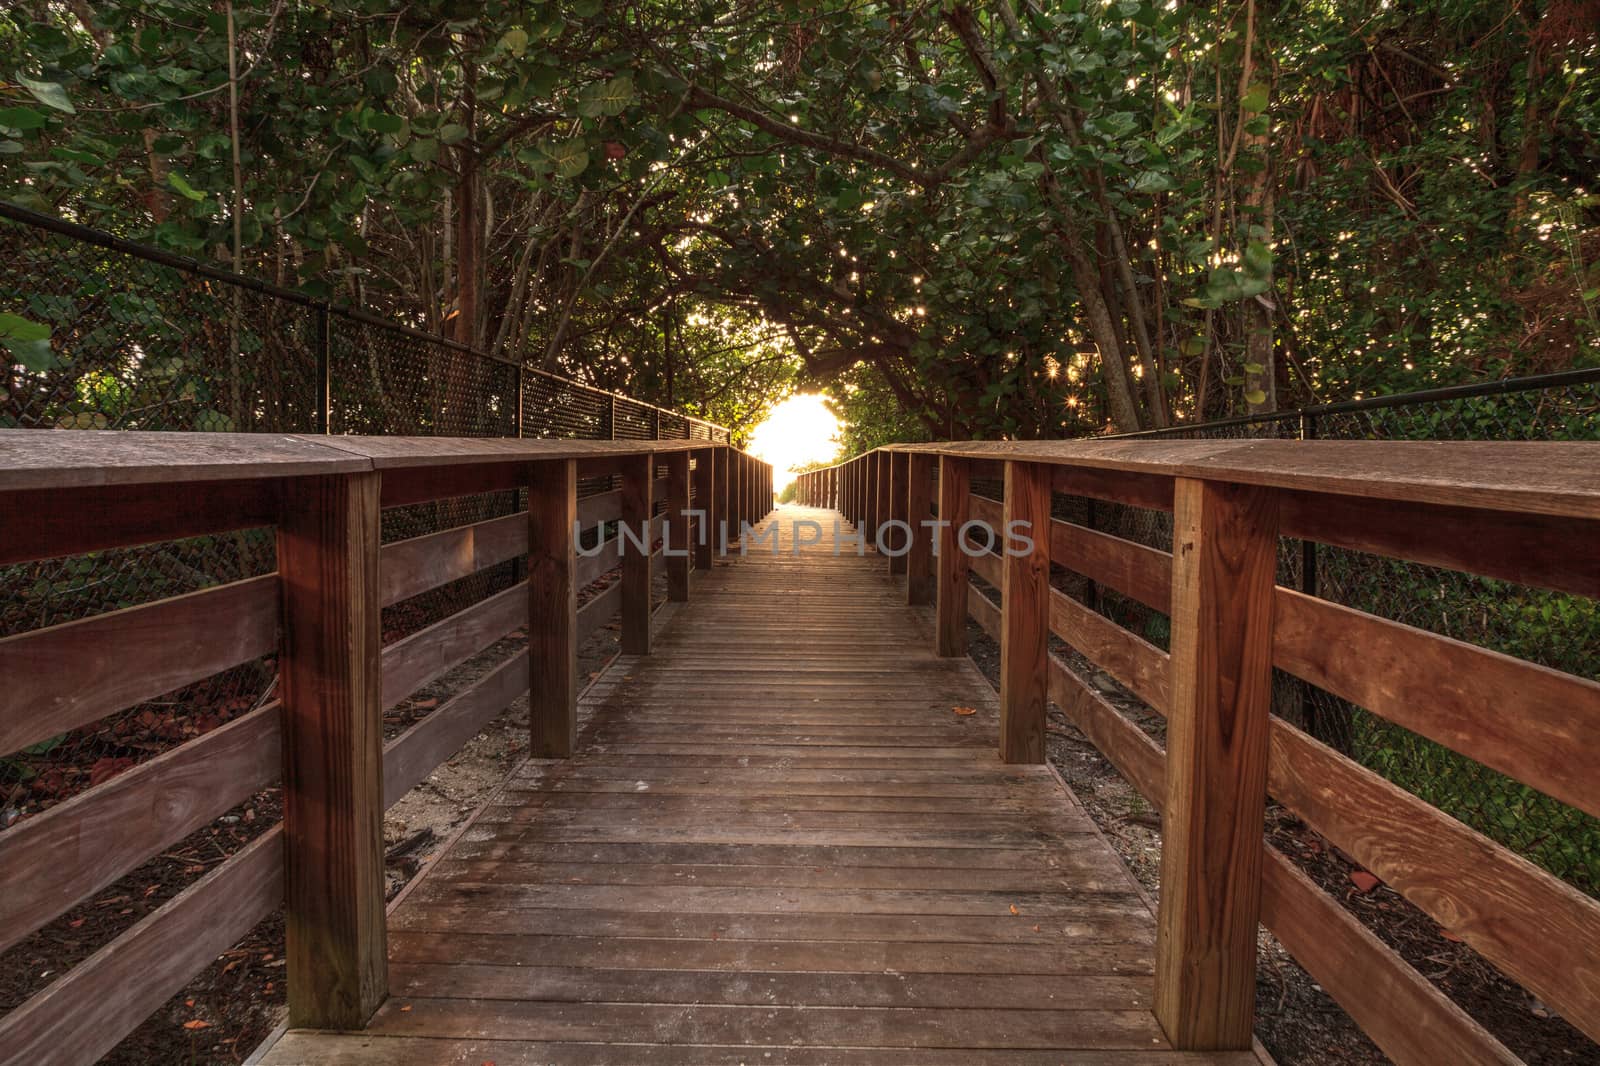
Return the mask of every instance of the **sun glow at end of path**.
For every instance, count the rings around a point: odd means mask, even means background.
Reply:
[[[815,463],[831,461],[836,458],[839,448],[837,437],[840,422],[827,406],[824,396],[816,394],[798,394],[781,402],[770,411],[767,417],[752,433],[748,449],[753,455],[773,465],[774,471],[774,491],[779,492],[793,480],[798,470]]]

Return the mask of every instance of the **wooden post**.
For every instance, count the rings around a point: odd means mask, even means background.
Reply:
[[[576,579],[577,465],[575,460],[558,460],[531,464],[528,493],[529,539],[528,566],[529,654],[531,755],[543,758],[567,758],[575,749],[578,687],[576,613]]]
[[[1050,520],[1052,468],[1044,464],[1006,461],[1004,477],[1003,529],[995,531],[995,539],[1002,549],[1000,684],[1000,756],[1007,763],[1043,763],[1045,759],[1050,573]],[[1022,538],[1033,541],[1030,548]]]
[[[887,481],[889,492],[888,519],[907,523],[909,453],[892,451],[888,456],[889,477]],[[888,571],[891,576],[907,573],[908,550],[910,546],[909,535],[897,528],[885,542],[895,554],[891,554],[888,563]]]
[[[1154,1012],[1175,1048],[1190,1050],[1249,1049],[1252,1041],[1272,673],[1272,616],[1277,539],[1277,500],[1270,490],[1178,478],[1175,484],[1171,632],[1171,680]]]
[[[932,529],[922,524],[931,517],[932,474],[934,457],[922,452],[907,455],[906,518],[911,528],[911,544],[906,559],[907,585],[907,604],[914,606],[932,604],[935,597],[933,542]]]
[[[642,534],[645,544],[642,549],[630,540],[621,540],[621,650],[623,654],[648,655],[651,649],[652,573],[650,553],[650,535],[653,506],[654,454],[629,456],[623,463],[620,522],[636,535]]]
[[[308,477],[287,482],[277,538],[277,559],[283,597],[281,673],[287,989],[290,1023],[299,1028],[356,1029],[364,1027],[387,993],[386,929],[382,823],[383,815],[379,576],[380,474]]]
[[[694,504],[701,513],[699,517],[701,523],[694,545],[694,569],[707,572],[711,567],[717,514],[715,482],[716,450],[708,448],[695,452],[696,464],[694,472]]]
[[[690,451],[676,451],[667,454],[668,482],[666,492],[667,515],[664,556],[668,581],[668,600],[685,603],[689,598],[689,580],[692,549],[689,537],[690,479]]]
[[[730,473],[732,450],[727,447],[721,447],[714,450],[716,454],[715,462],[713,495],[715,503],[715,520],[711,527],[711,537],[715,539],[717,554],[723,553],[734,535],[734,530],[724,528],[724,523],[729,522],[732,513],[730,489]]]
[[[937,530],[936,589],[936,652],[941,657],[957,657],[966,653],[966,627],[968,615],[968,579],[969,559],[958,542],[959,529],[968,519],[969,509],[970,471],[966,460],[942,455],[940,464],[938,518],[942,521]]]

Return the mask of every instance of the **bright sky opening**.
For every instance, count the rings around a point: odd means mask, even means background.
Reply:
[[[773,407],[766,420],[753,430],[748,450],[774,467],[774,492],[781,492],[793,479],[798,470],[814,463],[835,460],[838,454],[838,420],[826,405],[825,397],[817,394],[797,394]]]

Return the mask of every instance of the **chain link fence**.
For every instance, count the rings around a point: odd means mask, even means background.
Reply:
[[[1588,599],[1285,537],[1279,550],[1279,582],[1349,607],[1591,679],[1600,679],[1600,603]],[[1310,684],[1279,674],[1274,711],[1335,748],[1590,894],[1600,894],[1600,821]],[[1122,435],[1126,438],[1251,439],[1600,441],[1600,368],[1316,407],[1296,411]],[[1096,501],[1075,502],[1090,526],[1140,543],[1171,550],[1171,515]],[[1085,602],[1154,643],[1166,647],[1168,619],[1141,604],[1101,588]]]
[[[728,444],[728,429],[477,352],[451,341],[0,201],[0,317],[6,376],[0,379],[0,428],[149,430],[603,439],[697,439]],[[260,529],[0,567],[0,637],[135,606],[275,570],[273,532]],[[0,830],[272,699],[276,663],[268,657],[18,752],[0,752]],[[520,576],[508,562],[384,609],[385,641],[397,640],[508,586]],[[385,512],[382,537],[388,543],[506,514],[524,506],[512,492],[431,502]],[[49,330],[42,343],[17,336],[17,321]],[[610,478],[582,483],[583,495],[607,490]]]

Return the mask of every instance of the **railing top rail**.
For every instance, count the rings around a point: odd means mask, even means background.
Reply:
[[[260,479],[381,470],[513,463],[557,459],[587,459],[727,447],[708,440],[588,440],[521,438],[379,437],[140,431],[82,431],[0,430],[0,491],[81,488],[100,486]]]
[[[1022,460],[1063,466],[1169,477],[1189,477],[1295,490],[1568,517],[1600,518],[1600,442],[1459,441],[1139,440],[1088,439],[1071,441],[996,441],[938,442],[886,445],[877,450],[945,455],[981,461]]]

